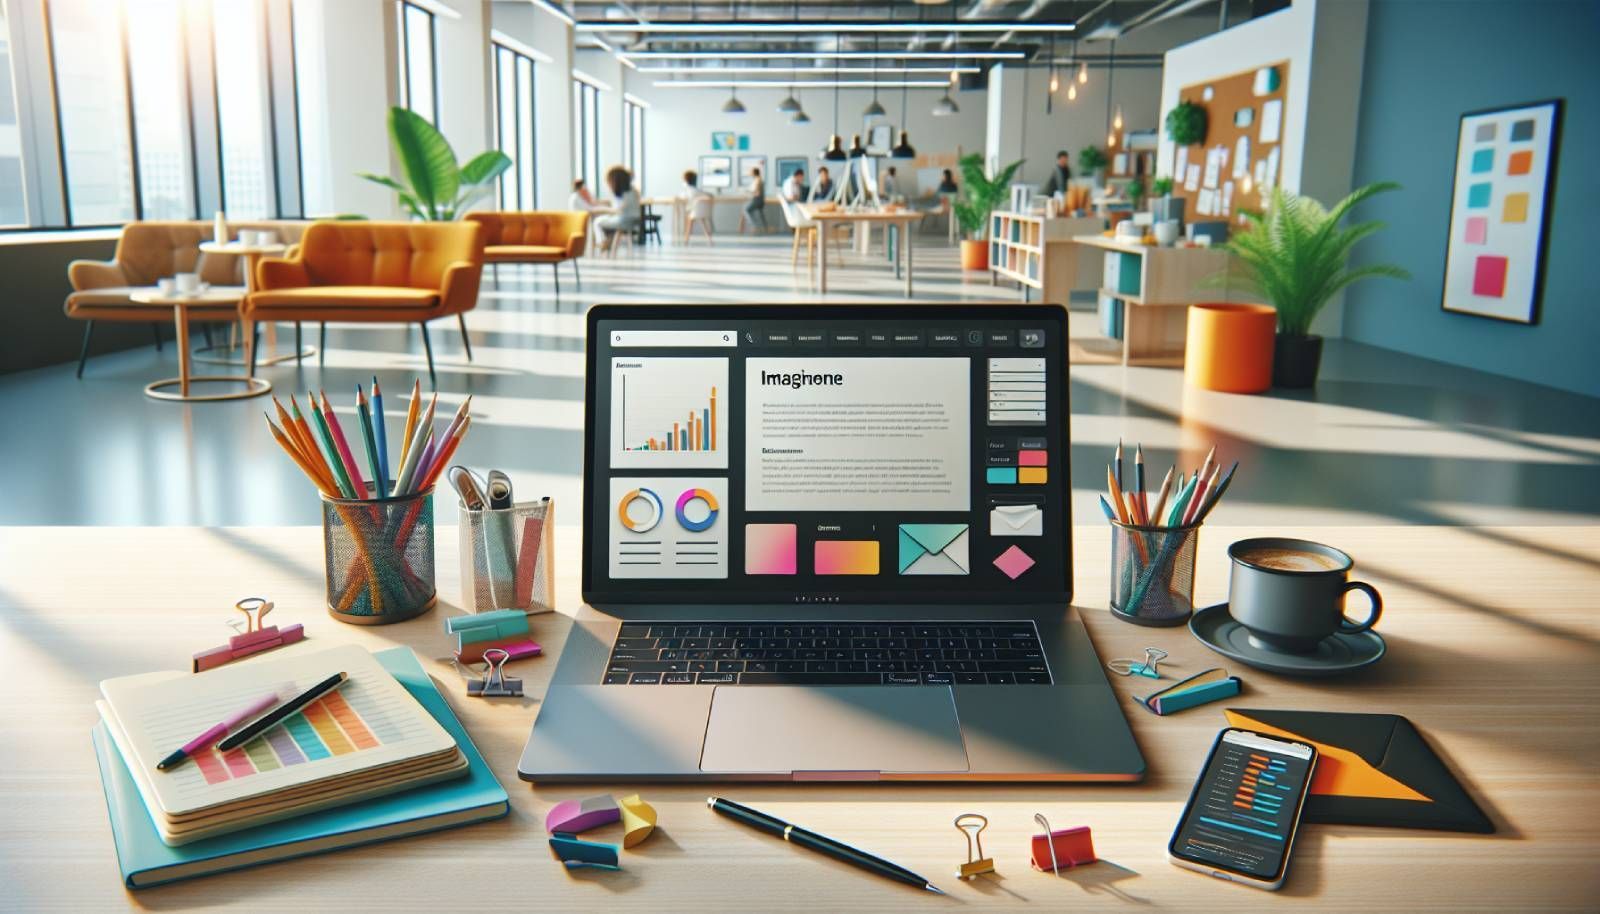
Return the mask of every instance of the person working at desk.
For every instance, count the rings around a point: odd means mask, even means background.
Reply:
[[[712,243],[713,199],[711,195],[698,187],[698,176],[695,170],[686,170],[682,175],[684,187],[678,196],[683,203],[686,222],[683,228],[685,235],[691,234],[696,225],[701,227],[709,244]]]
[[[1071,175],[1069,164],[1070,160],[1069,154],[1064,150],[1058,152],[1055,165],[1039,192],[1044,196],[1051,196],[1059,192],[1064,196],[1067,192]]]
[[[819,167],[816,184],[812,188],[808,202],[823,201],[832,199],[834,188],[827,166]]]
[[[752,168],[751,172],[750,197],[744,209],[745,214],[749,217],[753,228],[761,234],[765,234],[770,230],[765,215],[765,184],[760,168]]]
[[[577,211],[591,211],[600,207],[599,203],[594,197],[587,187],[585,179],[579,178],[573,182],[573,188],[569,200],[569,209]]]
[[[880,185],[880,196],[883,201],[887,202],[899,196],[898,178],[895,166],[890,166],[881,180]]]
[[[602,234],[601,251],[609,251],[616,242],[616,235],[622,231],[631,231],[638,227],[642,220],[642,209],[639,194],[632,188],[632,174],[623,166],[613,166],[605,175],[606,184],[613,198],[615,212],[600,216],[595,222]]]
[[[791,203],[801,202],[805,196],[804,174],[803,170],[797,170],[789,175],[780,188],[780,193],[784,201]]]

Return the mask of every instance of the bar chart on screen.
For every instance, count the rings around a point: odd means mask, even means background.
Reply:
[[[619,468],[725,468],[727,464],[727,359],[718,358],[679,358],[617,357],[612,360],[611,395],[611,466]]]

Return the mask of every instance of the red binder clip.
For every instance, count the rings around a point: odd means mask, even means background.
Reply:
[[[302,624],[294,624],[281,629],[276,626],[262,626],[262,620],[274,607],[273,603],[263,598],[251,597],[236,602],[235,608],[246,615],[246,631],[232,637],[227,644],[195,654],[191,671],[198,673],[267,650],[301,641],[305,637]]]
[[[1042,814],[1035,814],[1034,818],[1044,830],[1044,834],[1034,835],[1031,840],[1031,863],[1035,870],[1057,874],[1061,868],[1093,863],[1097,859],[1094,852],[1090,830],[1087,826],[1052,831],[1048,822]]]

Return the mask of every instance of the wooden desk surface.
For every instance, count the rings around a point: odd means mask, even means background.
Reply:
[[[907,209],[893,212],[877,211],[853,211],[843,210],[817,211],[809,204],[801,204],[802,213],[809,219],[815,221],[838,222],[909,222],[925,218],[926,212]]]
[[[1151,770],[1144,784],[1125,786],[957,785],[665,785],[531,786],[516,779],[515,764],[569,627],[565,615],[535,616],[532,627],[548,656],[515,664],[531,696],[522,700],[470,700],[448,663],[442,622],[457,591],[455,531],[438,531],[440,607],[413,622],[374,629],[342,625],[321,611],[320,532],[314,528],[225,529],[0,528],[0,668],[8,673],[0,721],[0,909],[83,911],[110,909],[367,910],[893,910],[1479,910],[1594,909],[1600,902],[1600,814],[1600,663],[1600,527],[1277,529],[1339,545],[1356,556],[1358,574],[1383,589],[1389,656],[1369,673],[1343,681],[1301,682],[1243,668],[1243,707],[1399,712],[1410,717],[1453,766],[1501,829],[1493,836],[1318,825],[1303,828],[1285,890],[1272,894],[1212,880],[1167,864],[1164,847],[1222,715],[1217,705],[1159,719],[1129,704],[1127,713]],[[233,600],[254,593],[277,600],[274,622],[305,622],[312,644],[411,645],[429,667],[513,799],[506,820],[133,893],[121,888],[89,737],[100,678],[186,666],[191,652],[223,641]],[[556,800],[606,791],[642,794],[659,809],[661,828],[646,844],[622,854],[624,872],[568,874],[549,857],[541,818]],[[1147,644],[1168,648],[1172,673],[1224,664],[1182,629],[1144,629],[1121,623],[1105,613],[1108,534],[1103,525],[1076,529],[1078,602],[1103,658],[1134,656]],[[733,825],[706,810],[703,797],[716,791],[882,854],[923,874],[951,894],[942,899],[880,880]],[[1058,827],[1089,824],[1102,862],[1054,877],[1030,871],[1024,851],[1036,810]],[[984,843],[1003,877],[964,885],[950,875],[966,849],[950,820],[968,810],[990,817]],[[1218,527],[1202,535],[1197,598],[1222,598],[1226,543],[1262,530]],[[562,609],[576,606],[577,530],[560,531]],[[620,841],[616,825],[592,835]]]

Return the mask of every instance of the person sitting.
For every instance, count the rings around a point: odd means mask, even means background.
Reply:
[[[954,194],[959,193],[959,188],[955,180],[951,169],[946,168],[942,170],[941,180],[936,191],[940,194]]]
[[[797,203],[802,201],[806,194],[806,188],[804,182],[805,175],[803,170],[796,170],[790,174],[783,183],[780,192],[784,201],[791,203]]]
[[[834,188],[827,166],[819,167],[816,184],[810,189],[809,202],[832,200]]]
[[[571,194],[569,198],[569,209],[576,211],[590,211],[596,209],[600,205],[586,186],[586,182],[582,177],[573,182]]]
[[[606,171],[605,182],[613,199],[614,212],[599,217],[595,222],[602,235],[600,247],[603,252],[611,251],[616,242],[618,232],[636,230],[642,222],[642,207],[639,195],[632,185],[632,174],[625,168],[617,164]]]
[[[898,180],[896,168],[890,165],[880,182],[880,196],[883,202],[889,202],[899,196]]]
[[[698,187],[698,173],[693,170],[686,170],[683,174],[684,187],[679,196],[683,202],[686,222],[683,228],[686,242],[688,236],[692,234],[696,225],[700,226],[707,240],[708,244],[712,244],[713,200],[711,195]]]
[[[759,234],[768,234],[769,228],[765,213],[766,200],[764,179],[759,168],[752,168],[749,189],[750,196],[744,208],[744,213],[749,219],[753,229]]]
[[[1060,192],[1064,197],[1068,189],[1071,176],[1069,164],[1070,157],[1066,150],[1058,151],[1055,165],[1040,191],[1042,196],[1052,196]]]

